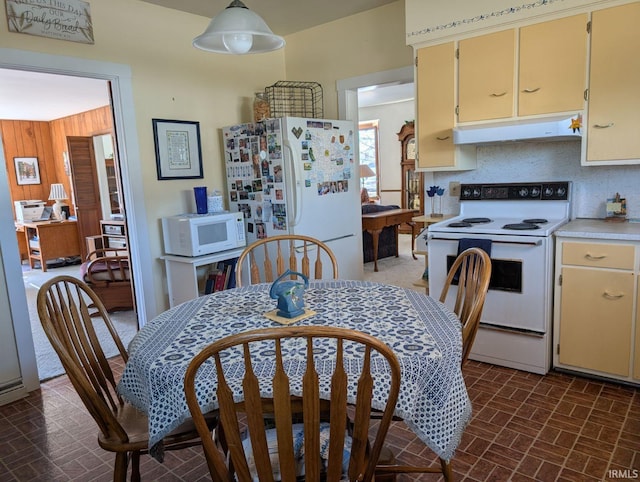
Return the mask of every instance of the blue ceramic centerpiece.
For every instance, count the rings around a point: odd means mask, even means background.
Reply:
[[[271,298],[278,300],[277,306],[278,310],[276,314],[281,317],[288,318],[293,318],[305,314],[304,303],[304,290],[308,287],[309,282],[307,277],[301,273],[287,270],[273,282],[269,293]],[[293,275],[302,278],[302,281],[290,280],[283,279]]]

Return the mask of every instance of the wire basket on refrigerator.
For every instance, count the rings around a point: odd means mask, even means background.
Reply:
[[[323,94],[321,85],[316,82],[288,81],[279,81],[274,84],[265,88],[265,92],[270,106],[270,113],[271,117],[282,117],[287,116],[313,118],[323,118]]]

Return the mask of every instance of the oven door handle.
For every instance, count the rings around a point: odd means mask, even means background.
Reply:
[[[523,241],[506,241],[492,240],[492,244],[498,243],[503,244],[521,245],[530,246],[538,246],[542,245],[542,241],[540,240],[527,242]],[[455,241],[459,241],[459,239],[450,238],[436,237],[435,236],[428,239],[432,240]]]

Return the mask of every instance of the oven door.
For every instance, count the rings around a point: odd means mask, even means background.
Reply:
[[[475,234],[471,236],[462,234],[433,232],[429,234],[428,247],[428,262],[429,288],[432,296],[439,297],[446,279],[446,275],[458,252],[458,242],[460,238],[491,239],[492,276],[481,320],[481,326],[497,328],[542,335],[549,330],[552,311],[552,251],[553,245],[550,238],[527,236],[496,236]],[[453,304],[457,287],[452,287],[453,291],[446,302]]]

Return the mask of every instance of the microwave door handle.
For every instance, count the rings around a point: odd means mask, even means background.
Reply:
[[[287,193],[287,198],[286,202],[287,206],[287,210],[290,215],[290,226],[296,226],[300,221],[302,210],[302,201],[303,197],[299,191],[301,188],[298,184],[297,168],[295,160],[295,153],[293,148],[289,142],[285,141],[283,144],[289,155],[284,157],[284,169],[288,170],[287,178],[285,181],[285,186],[287,182],[289,182],[290,188]],[[291,200],[289,197],[290,193]]]

